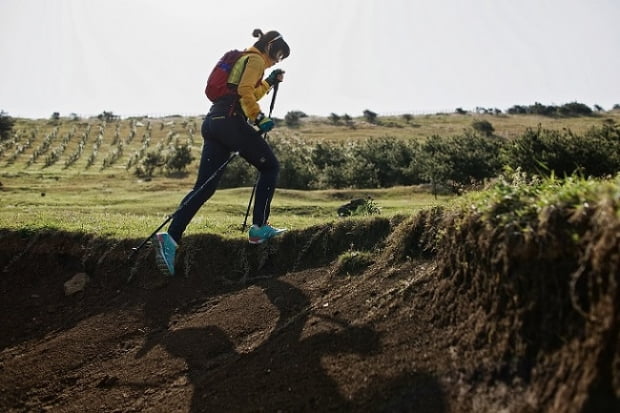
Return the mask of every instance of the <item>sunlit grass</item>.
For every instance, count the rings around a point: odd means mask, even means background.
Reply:
[[[95,176],[54,179],[26,176],[12,177],[4,175],[0,203],[0,228],[19,229],[35,229],[51,228],[69,231],[76,231],[120,238],[138,238],[148,235],[178,208],[180,202],[192,185],[191,180],[157,179],[148,183],[132,179],[107,179]],[[381,209],[381,216],[393,216],[399,214],[411,214],[420,209],[447,202],[451,196],[441,196],[436,199],[426,190],[415,187],[399,187],[390,189],[305,191],[277,189],[272,205],[271,221],[273,225],[293,229],[300,229],[341,219],[337,215],[337,208],[355,198],[365,198],[370,196]],[[215,194],[198,212],[187,228],[186,234],[214,233],[229,237],[241,237],[246,235],[241,230],[251,193],[251,188],[219,189]],[[251,225],[251,210],[247,222]]]
[[[117,237],[141,237],[147,235],[177,209],[180,201],[193,185],[196,173],[192,172],[181,178],[171,178],[159,175],[151,181],[140,180],[125,167],[129,158],[140,148],[147,123],[152,122],[152,146],[165,141],[172,131],[192,142],[195,159],[187,171],[196,171],[202,139],[199,134],[200,118],[185,119],[158,119],[144,120],[144,125],[137,127],[136,137],[125,146],[123,157],[111,167],[102,169],[102,161],[115,147],[112,143],[117,124],[109,123],[95,164],[87,169],[86,160],[91,153],[101,122],[95,119],[73,122],[68,120],[60,122],[57,141],[74,130],[74,134],[59,162],[44,167],[46,153],[31,164],[27,162],[45,136],[57,126],[53,121],[18,119],[14,129],[20,131],[20,139],[10,144],[3,143],[0,155],[0,228],[55,228],[70,231],[79,231]],[[341,141],[387,136],[406,139],[426,138],[433,135],[455,135],[470,127],[473,119],[485,119],[492,123],[498,136],[515,137],[529,127],[566,128],[578,133],[607,119],[619,122],[620,111],[611,111],[599,116],[568,118],[552,118],[525,115],[509,116],[441,114],[415,116],[408,122],[402,117],[381,117],[382,126],[368,124],[361,118],[355,118],[355,128],[332,125],[326,118],[305,118],[299,128],[278,127],[272,133],[274,137],[300,136],[301,141],[313,142],[322,140]],[[299,229],[340,219],[336,213],[337,208],[352,199],[372,197],[384,216],[413,213],[420,209],[449,202],[452,196],[433,197],[428,188],[401,187],[388,189],[301,191],[278,189],[272,205],[271,222],[277,226]],[[242,236],[241,228],[252,188],[220,189],[211,200],[201,208],[187,229],[187,233],[216,233],[231,237]],[[65,161],[76,148],[88,125],[93,126],[82,156],[71,168],[65,168]],[[118,125],[120,138],[127,139],[130,132],[130,120],[123,120]],[[183,122],[193,125],[193,136]],[[16,155],[23,145],[24,151]]]
[[[474,213],[492,225],[510,225],[515,229],[520,228],[526,230],[530,229],[531,223],[536,221],[537,217],[547,209],[560,209],[574,212],[587,210],[603,200],[608,200],[618,207],[620,199],[620,175],[607,179],[588,179],[577,176],[571,176],[563,179],[559,179],[553,176],[548,178],[531,177],[516,171],[513,175],[500,177],[493,185],[486,190],[472,193],[451,203],[452,207],[463,209],[467,214]]]

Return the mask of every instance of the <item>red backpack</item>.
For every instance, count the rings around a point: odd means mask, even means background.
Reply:
[[[224,54],[212,70],[208,78],[205,93],[209,100],[213,102],[226,95],[233,95],[237,92],[228,84],[228,77],[234,65],[239,58],[245,54],[245,52],[237,50],[231,50]]]

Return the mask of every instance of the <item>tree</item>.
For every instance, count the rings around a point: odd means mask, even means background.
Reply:
[[[148,179],[152,178],[153,175],[156,168],[163,166],[165,162],[163,155],[158,152],[148,152],[145,157],[141,160],[139,165],[137,165],[135,172],[137,176],[139,176]]]
[[[104,111],[96,117],[98,117],[98,119],[103,120],[107,122],[111,122],[119,119],[119,116],[114,115],[113,112]]]
[[[341,120],[340,116],[335,113],[331,113],[329,117],[330,122],[335,125],[339,124],[340,120]]]
[[[351,116],[345,113],[342,118],[342,119],[349,128],[354,129],[355,129],[355,125]]]
[[[300,119],[307,116],[306,114],[300,111],[289,111],[285,116],[285,122],[288,127],[293,128],[299,127],[300,123]]]
[[[191,153],[191,148],[189,144],[174,146],[166,159],[166,166],[170,171],[175,172],[184,172],[186,168],[194,159]]]
[[[557,109],[561,116],[589,116],[593,114],[592,109],[586,105],[582,103],[576,102],[572,102],[563,105]]]
[[[474,120],[472,123],[472,127],[474,130],[479,132],[486,136],[492,136],[494,132],[494,128],[490,122],[486,120]]]
[[[367,109],[365,111],[364,109],[363,115],[367,122],[371,123],[372,124],[376,124],[378,116],[377,113],[371,111]]]
[[[0,110],[0,140],[4,140],[9,138],[13,128],[14,124],[14,119],[9,116],[6,112]]]

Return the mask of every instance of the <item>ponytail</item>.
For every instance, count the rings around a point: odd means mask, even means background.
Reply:
[[[289,46],[284,40],[281,34],[276,31],[269,31],[265,33],[260,29],[253,29],[252,36],[259,39],[253,44],[257,49],[264,53],[269,53],[271,58],[275,59],[278,54],[279,54],[281,58],[285,58],[289,56],[290,52]]]

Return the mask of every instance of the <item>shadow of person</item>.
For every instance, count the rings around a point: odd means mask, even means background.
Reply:
[[[354,402],[355,406],[354,411],[368,411],[380,413],[442,413],[450,411],[445,392],[439,382],[429,374],[418,372],[406,372],[392,379],[376,381],[370,384],[364,394],[359,395]]]
[[[234,411],[310,411],[335,409],[346,410],[351,404],[342,394],[337,383],[330,375],[324,363],[329,356],[345,353],[369,354],[379,348],[379,335],[368,326],[350,326],[344,321],[326,317],[325,330],[305,337],[305,329],[310,313],[310,300],[301,290],[286,282],[276,279],[271,279],[260,282],[266,295],[279,311],[279,318],[269,337],[251,352],[243,354],[233,363],[204,375],[197,375],[191,412]]]
[[[445,411],[442,401],[441,390],[431,377],[416,373],[406,374],[389,383],[368,383],[363,391],[352,394],[343,389],[343,371],[356,369],[355,365],[350,366],[350,355],[362,359],[380,350],[380,334],[367,325],[353,325],[345,320],[313,311],[309,297],[300,288],[279,279],[267,279],[257,283],[278,312],[278,318],[268,338],[248,353],[238,352],[224,329],[214,326],[168,329],[169,319],[176,309],[173,302],[153,301],[144,308],[150,313],[147,317],[151,331],[137,357],[142,357],[159,343],[170,355],[183,359],[187,367],[187,378],[193,388],[190,412],[249,411],[323,411],[327,410],[356,411],[372,405],[373,411],[411,411],[412,406],[422,407],[421,411]],[[425,401],[424,395],[432,395],[431,402]]]
[[[169,354],[184,359],[187,365],[188,373],[188,379],[193,383],[208,373],[222,364],[238,358],[239,354],[235,350],[233,344],[223,330],[214,326],[208,326],[199,328],[187,328],[171,331],[162,338],[160,342]]]

